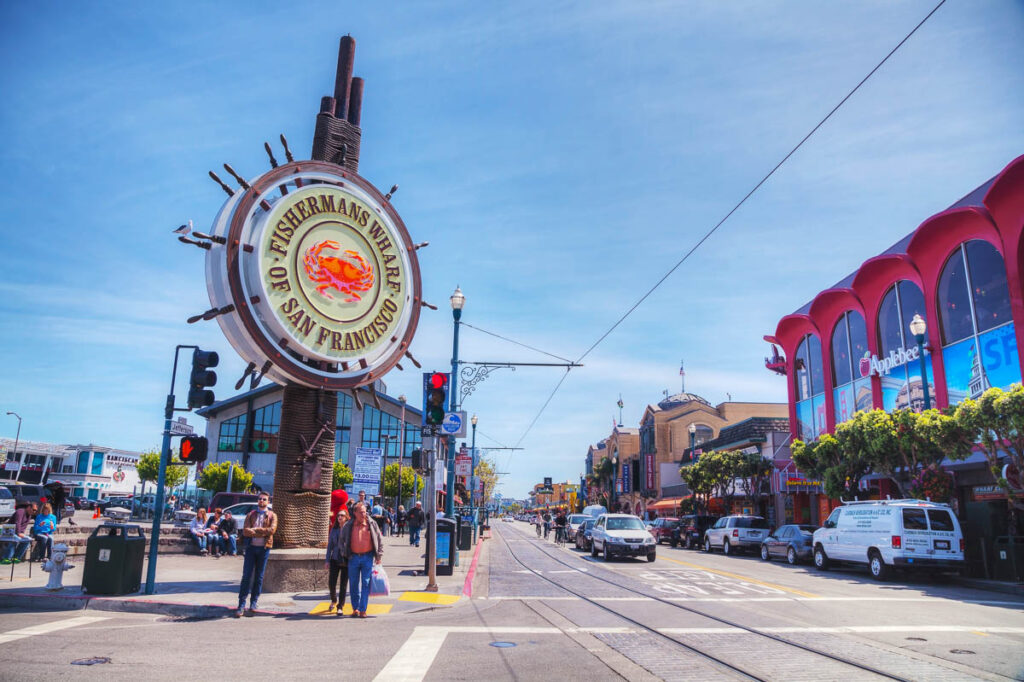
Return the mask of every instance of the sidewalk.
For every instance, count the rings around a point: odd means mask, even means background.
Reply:
[[[175,554],[160,554],[157,561],[155,595],[141,593],[118,596],[96,596],[82,593],[81,586],[84,556],[71,557],[75,568],[64,573],[64,590],[52,593],[44,589],[49,577],[38,562],[31,567],[31,578],[28,563],[16,564],[12,582],[10,566],[0,566],[0,607],[15,607],[42,610],[67,610],[86,609],[110,611],[158,613],[182,617],[211,618],[228,616],[235,609],[242,568],[242,556],[217,558]],[[424,592],[428,577],[418,574],[424,567],[425,539],[418,548],[409,545],[407,537],[386,537],[383,564],[388,575],[391,591],[388,597],[370,597],[368,615],[392,615],[453,606],[472,596],[477,564],[486,562],[488,540],[479,541],[472,550],[460,552],[459,564],[450,576],[437,576],[438,592]],[[329,604],[326,576],[322,591],[299,593],[264,593],[260,599],[260,614],[275,616],[301,616],[316,617],[325,614]],[[143,567],[142,580],[144,591],[148,565],[148,555]],[[350,611],[351,605],[346,602],[346,612]]]

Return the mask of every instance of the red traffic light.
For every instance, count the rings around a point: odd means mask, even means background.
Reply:
[[[430,387],[435,389],[442,388],[445,386],[448,380],[448,376],[443,373],[438,373],[436,372],[431,375],[429,379],[429,383]]]
[[[206,461],[208,453],[208,442],[205,437],[197,436],[186,436],[181,439],[180,448],[180,459],[186,463],[194,463]]]

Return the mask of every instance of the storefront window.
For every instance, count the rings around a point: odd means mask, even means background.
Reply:
[[[281,402],[279,401],[253,411],[253,419],[252,440],[250,450],[259,453],[276,453],[278,446],[278,435],[281,417]]]
[[[796,355],[796,370],[794,379],[796,383],[798,431],[802,440],[808,441],[817,438],[825,429],[824,381],[821,343],[819,337],[809,333],[799,344]]]
[[[247,415],[243,414],[236,417],[221,422],[217,449],[222,452],[242,452],[247,424]]]
[[[335,460],[348,464],[350,438],[351,432],[351,418],[353,406],[353,401],[350,395],[338,391],[337,396],[338,402],[336,416],[335,453]]]
[[[1003,259],[993,245],[981,240],[973,240],[960,245],[949,258],[941,274],[938,295],[938,305],[942,319],[943,358],[949,402],[955,404],[968,397],[975,398],[992,386],[1004,388],[1022,380],[1014,324],[1012,320]]]
[[[104,462],[104,453],[98,452],[94,452],[91,464],[91,473],[94,475],[102,475]]]
[[[909,332],[909,325],[915,315],[919,315],[927,321],[923,295],[919,287],[909,280],[900,280],[884,296],[878,312],[880,356],[881,362],[890,361],[889,371],[881,374],[883,408],[887,411],[909,408],[919,411],[923,409],[924,401],[916,340]],[[933,377],[930,357],[926,355],[925,365],[928,376],[930,396],[933,406],[935,398]]]
[[[869,356],[866,326],[863,316],[854,310],[842,315],[834,330],[832,337],[832,351],[834,414],[836,424],[849,420],[856,412],[871,409],[872,399],[870,379],[868,375],[870,365],[865,366],[861,361]]]

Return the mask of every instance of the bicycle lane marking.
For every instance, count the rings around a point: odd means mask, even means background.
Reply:
[[[659,560],[672,562],[686,567],[735,579],[743,582],[750,583],[796,595],[802,597],[810,599],[816,599],[821,596],[814,594],[768,582],[759,580],[755,578],[716,569],[708,568],[700,565],[682,561],[668,557],[660,556]]]

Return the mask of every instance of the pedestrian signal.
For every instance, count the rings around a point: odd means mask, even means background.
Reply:
[[[444,420],[446,408],[449,401],[450,375],[445,373],[433,372],[423,374],[424,384],[424,395],[422,425],[440,426]]]
[[[207,459],[208,451],[208,442],[206,437],[198,436],[186,436],[181,438],[180,449],[180,459],[187,464],[202,462]]]
[[[423,451],[420,449],[416,449],[411,452],[412,468],[416,471],[420,472],[424,471],[424,466]]]

